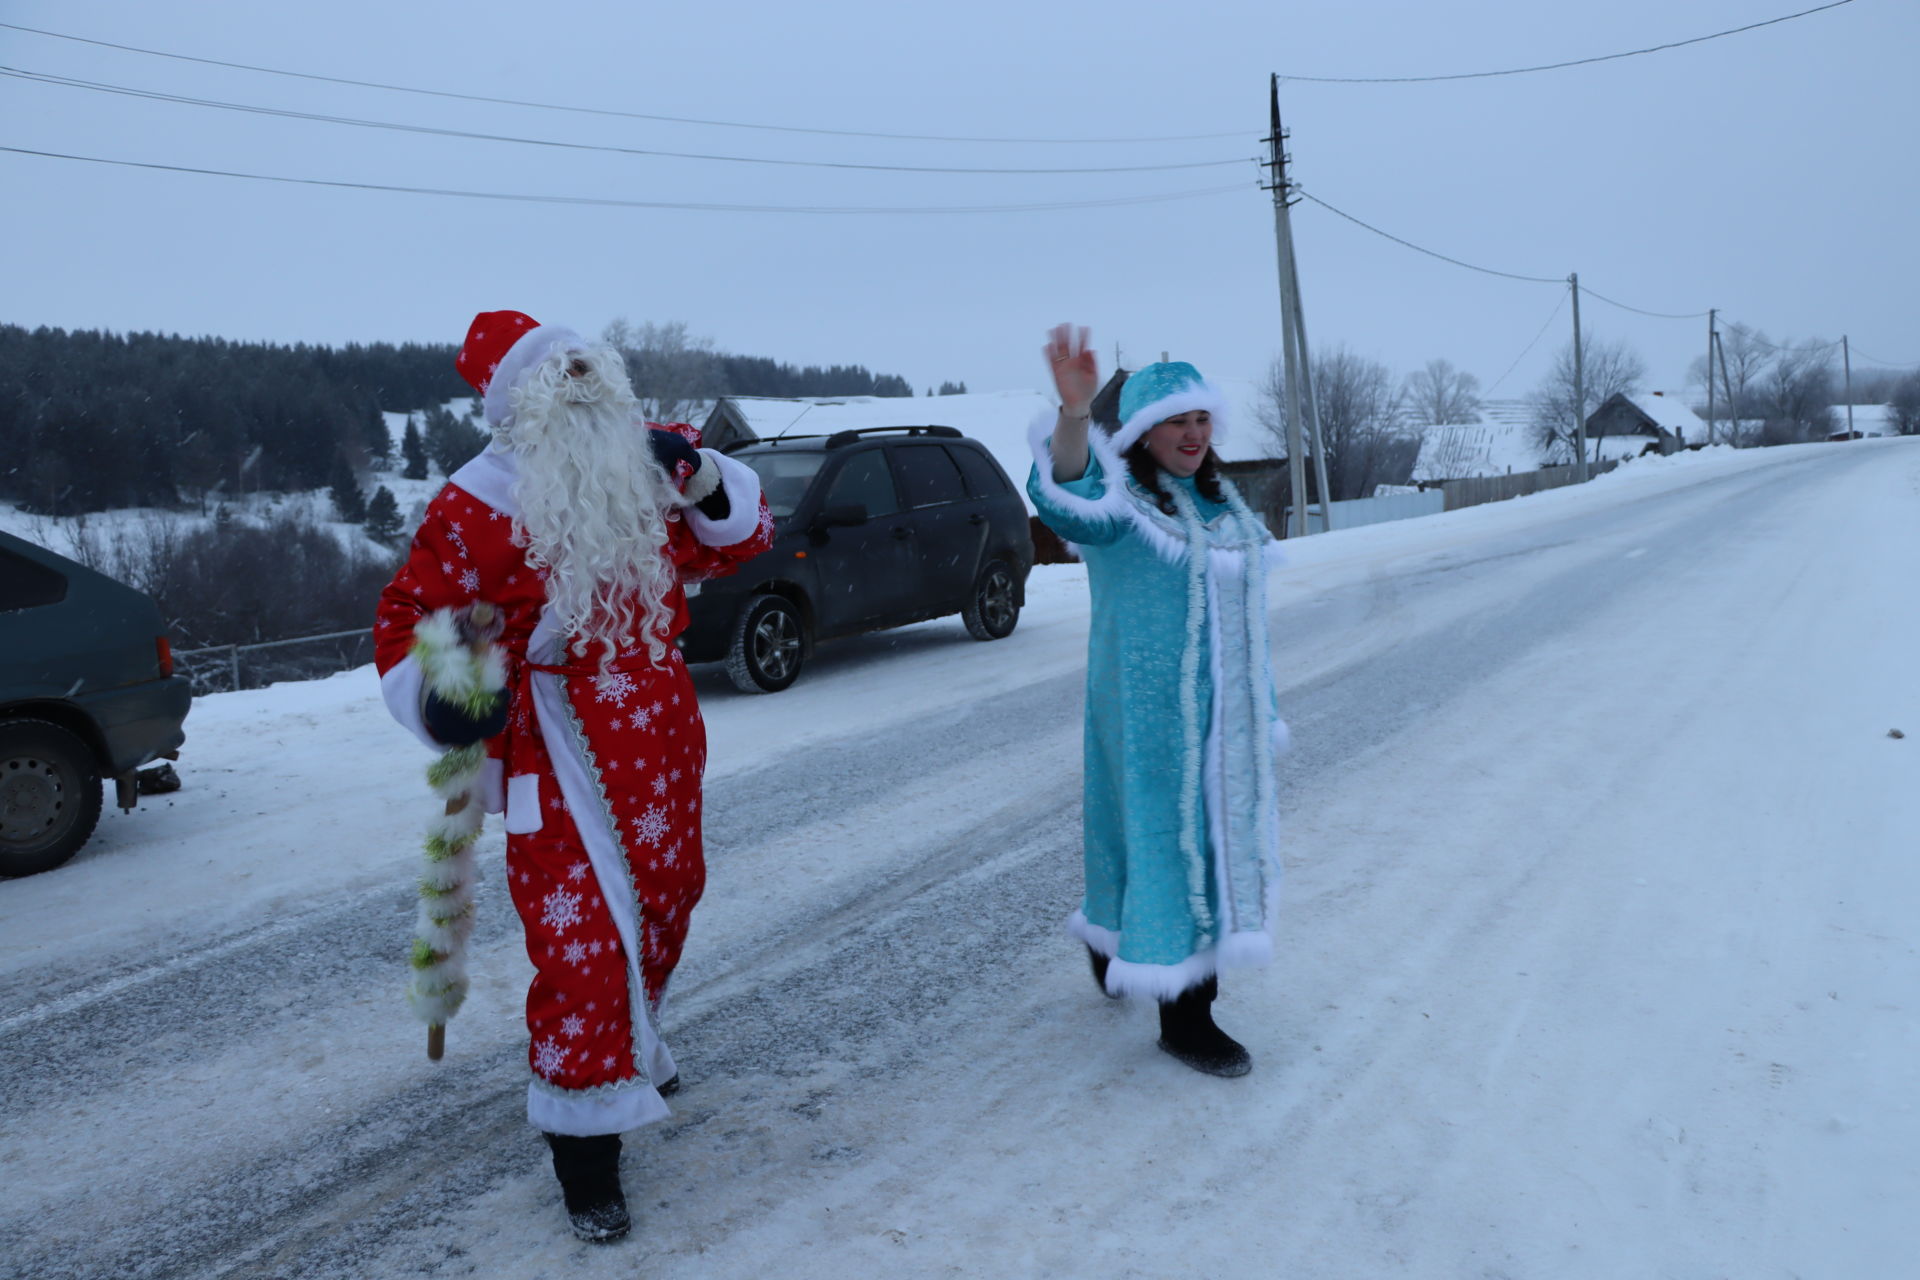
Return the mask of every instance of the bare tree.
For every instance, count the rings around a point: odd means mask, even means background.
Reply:
[[[608,324],[601,339],[622,352],[644,416],[654,422],[688,421],[720,393],[720,368],[712,339],[690,335],[685,322],[645,323],[635,326],[621,316]]]
[[[1582,340],[1582,376],[1585,404],[1577,407],[1573,343],[1568,342],[1557,356],[1550,372],[1529,397],[1536,442],[1548,461],[1571,462],[1575,457],[1577,423],[1615,394],[1630,394],[1639,389],[1647,374],[1643,358],[1623,341],[1607,342],[1585,334]],[[1599,459],[1599,437],[1589,437],[1590,457]]]
[[[1312,367],[1315,401],[1325,451],[1329,486],[1335,501],[1369,496],[1378,484],[1408,482],[1418,451],[1418,440],[1400,429],[1402,401],[1391,372],[1385,365],[1358,355],[1342,345],[1314,355]],[[1264,381],[1255,416],[1284,450],[1286,431],[1286,396],[1284,362],[1276,357]]]
[[[1907,376],[1895,385],[1887,401],[1890,408],[1890,421],[1899,434],[1905,436],[1920,435],[1920,373],[1914,373]]]
[[[1407,375],[1402,394],[1407,409],[1416,423],[1422,426],[1433,424],[1450,425],[1473,423],[1478,420],[1481,404],[1478,394],[1479,380],[1475,375],[1457,368],[1444,358],[1428,360],[1426,366]]]
[[[1832,364],[1834,344],[1811,340],[1780,347],[1757,388],[1765,419],[1763,442],[1769,445],[1825,438],[1830,432],[1830,411],[1834,402]]]
[[[1758,388],[1775,349],[1764,333],[1742,324],[1733,323],[1720,330],[1720,360],[1709,370],[1706,356],[1697,357],[1690,366],[1689,381],[1704,392],[1709,371],[1714,379],[1715,417],[1724,416],[1724,422],[1709,422],[1710,440],[1739,446],[1748,443],[1742,423],[1764,417],[1765,410],[1759,401]]]

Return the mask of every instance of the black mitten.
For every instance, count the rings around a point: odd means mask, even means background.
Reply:
[[[489,707],[478,715],[471,715],[455,704],[430,691],[426,694],[423,706],[423,720],[429,735],[441,744],[451,747],[463,747],[501,733],[506,726],[508,715],[508,696],[504,690],[494,694]]]
[[[697,450],[686,438],[675,432],[657,428],[649,428],[649,441],[655,460],[665,471],[670,479],[677,479],[676,465],[684,461],[692,470],[697,470],[702,462]]]

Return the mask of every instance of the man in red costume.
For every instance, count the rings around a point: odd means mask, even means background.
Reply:
[[[726,573],[769,546],[774,526],[751,468],[696,445],[694,429],[642,423],[620,354],[516,312],[487,312],[474,319],[456,365],[481,396],[493,443],[454,473],[428,509],[406,561],[381,597],[374,637],[384,697],[394,716],[436,750],[485,740],[487,812],[505,812],[507,877],[536,972],[527,1001],[530,1048],[529,1120],[548,1137],[575,1233],[588,1240],[617,1240],[629,1227],[617,1173],[621,1132],[664,1118],[678,1072],[657,1028],[658,1011],[705,880],[700,819],[706,735],[676,637],[688,623],[683,583]],[[458,642],[461,613],[480,601],[497,609],[507,688],[478,714],[435,696],[431,678],[435,646]]]

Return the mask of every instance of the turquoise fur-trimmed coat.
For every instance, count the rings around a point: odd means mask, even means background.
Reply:
[[[1271,922],[1280,875],[1274,758],[1286,747],[1286,728],[1277,713],[1266,635],[1265,574],[1279,547],[1223,479],[1224,503],[1210,502],[1188,481],[1162,474],[1181,514],[1168,518],[1131,479],[1104,431],[1090,430],[1090,464],[1080,480],[1055,482],[1047,443],[1054,417],[1049,411],[1029,431],[1036,462],[1027,487],[1042,520],[1071,544],[1087,566],[1091,599],[1084,743],[1084,900],[1067,922],[1071,932],[1109,959],[1106,984],[1113,993],[1169,999],[1224,968],[1263,964],[1272,957]]]

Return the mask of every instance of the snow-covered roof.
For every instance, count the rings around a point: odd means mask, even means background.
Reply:
[[[1477,421],[1467,424],[1426,424],[1410,429],[1421,439],[1420,453],[1413,472],[1414,481],[1432,481],[1533,471],[1542,464],[1530,403],[1522,399],[1484,401]]]
[[[1688,406],[1679,393],[1658,391],[1626,393],[1623,397],[1656,423],[1664,431],[1681,437],[1689,444],[1704,441],[1706,437],[1706,422]]]
[[[1892,405],[1855,405],[1851,407],[1852,430],[1868,437],[1890,437],[1899,434],[1892,420]],[[1835,405],[1831,415],[1833,432],[1845,432],[1848,428],[1849,408],[1844,405]]]

